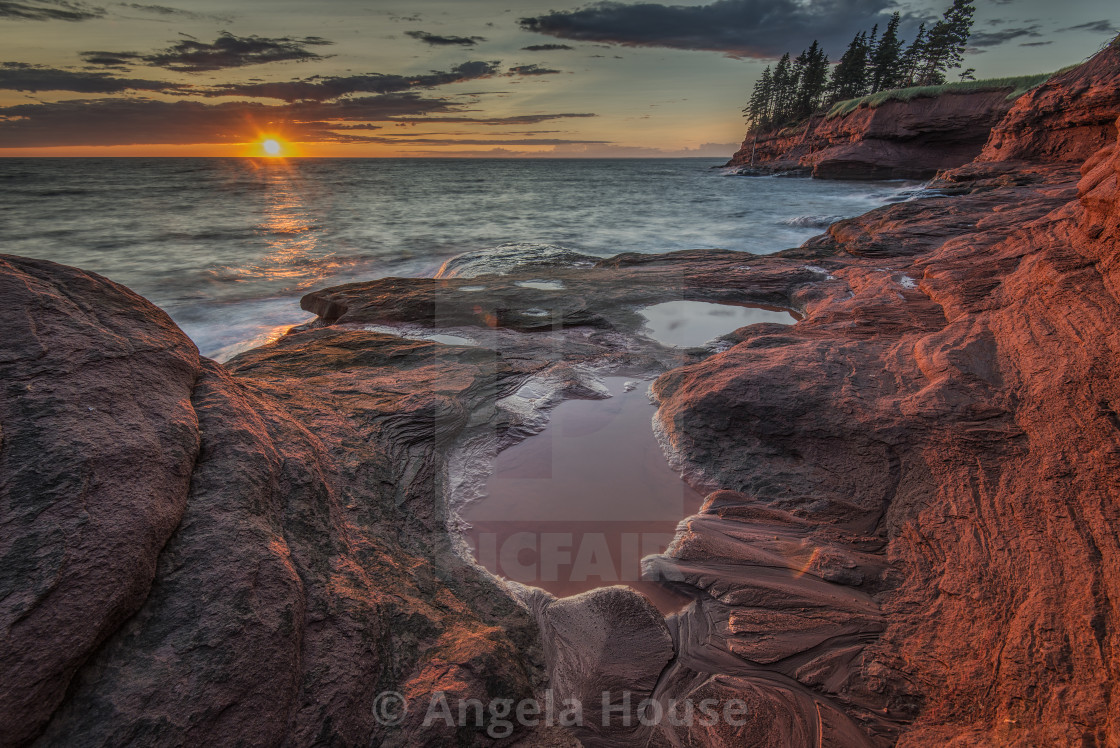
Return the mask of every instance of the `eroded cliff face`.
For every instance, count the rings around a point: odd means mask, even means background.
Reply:
[[[1120,107],[1120,88],[1116,87],[1117,69],[1120,65],[1120,43],[1115,42],[1084,64],[1057,76],[1019,98],[1007,116],[994,129],[978,160],[984,162],[1029,161],[1079,164],[1113,142],[1115,113]]]
[[[963,165],[979,155],[992,129],[1013,106],[1006,90],[994,90],[888,102],[876,108],[862,107],[848,114],[828,119],[814,118],[801,127],[747,137],[727,166],[753,169],[758,173],[793,173],[828,179],[928,179],[938,171]]]

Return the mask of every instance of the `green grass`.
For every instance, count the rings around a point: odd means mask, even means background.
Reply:
[[[908,101],[919,98],[932,98],[948,93],[965,93],[1008,90],[1007,99],[1016,98],[1033,88],[1042,84],[1054,76],[1071,68],[1065,69],[1052,73],[951,83],[937,86],[923,86],[888,90],[862,97],[838,102],[827,112],[826,119],[849,114],[864,105],[875,108],[891,101]]]

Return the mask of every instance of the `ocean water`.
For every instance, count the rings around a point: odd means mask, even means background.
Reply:
[[[165,309],[206,355],[222,360],[272,338],[310,317],[298,307],[299,297],[316,288],[378,277],[433,275],[443,262],[461,253],[487,251],[509,243],[553,245],[584,254],[607,256],[626,251],[653,253],[692,248],[720,248],[768,253],[798,245],[834,221],[904,197],[913,186],[900,183],[852,183],[729,176],[711,159],[622,160],[188,159],[0,159],[0,247],[2,252],[50,260],[96,272],[129,287]]]

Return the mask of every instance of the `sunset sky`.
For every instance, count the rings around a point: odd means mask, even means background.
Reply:
[[[901,11],[907,40],[919,22],[938,17],[950,1],[828,0],[721,0],[673,5],[553,0],[316,0],[202,0],[169,4],[0,0],[0,155],[261,155],[264,139],[279,140],[287,156],[729,156],[742,136],[740,110],[759,72],[787,49],[796,54],[816,37],[836,60],[854,33]],[[980,78],[1046,72],[1084,60],[1115,34],[1120,20],[1114,0],[1078,0],[1058,5],[1046,0],[977,0],[977,19],[967,64]]]

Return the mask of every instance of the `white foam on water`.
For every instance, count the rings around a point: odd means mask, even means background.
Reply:
[[[398,327],[386,325],[364,325],[361,329],[372,332],[390,335],[407,339],[428,342],[436,342],[448,345],[477,346],[480,344],[475,340],[467,337],[451,334],[434,332],[425,328],[418,328],[407,326]]]

